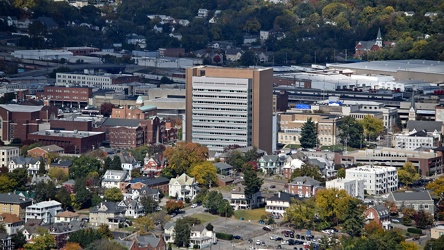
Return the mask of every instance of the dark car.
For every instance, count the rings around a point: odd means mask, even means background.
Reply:
[[[289,237],[290,235],[290,238],[294,238],[294,233],[290,233]]]
[[[270,227],[265,226],[264,228],[263,226],[263,230],[268,231],[272,231]]]
[[[289,237],[291,235],[288,233],[284,233],[284,235],[283,233],[284,237]]]
[[[291,239],[289,239],[288,242],[289,245],[295,245],[295,240]]]
[[[276,186],[275,185],[271,185],[270,188],[276,188]]]
[[[281,237],[277,237],[276,236],[275,241],[282,241],[284,239]]]
[[[298,239],[300,239],[300,235],[298,234],[296,234],[295,238]]]
[[[295,244],[297,245],[301,245],[305,242],[300,240],[299,240],[295,240]]]
[[[234,235],[233,238],[234,239],[238,240],[242,240],[242,237],[238,235]]]

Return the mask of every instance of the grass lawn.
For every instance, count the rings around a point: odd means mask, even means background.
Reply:
[[[243,218],[244,220],[259,221],[263,215],[267,215],[267,213],[265,210],[265,208],[258,208],[260,209],[246,210],[236,210],[234,214],[234,216],[238,219]]]
[[[192,215],[189,217],[195,218],[200,220],[202,224],[207,224],[207,223],[212,221],[218,218],[218,216],[213,215],[206,213],[199,213],[197,214]]]
[[[301,145],[297,144],[287,144],[283,147],[289,149],[297,149],[301,148]]]
[[[84,210],[79,210],[75,212],[78,214],[89,214],[89,209],[82,209]]]

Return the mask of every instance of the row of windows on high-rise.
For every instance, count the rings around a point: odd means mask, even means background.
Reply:
[[[224,101],[219,102],[215,101],[217,102],[205,101],[194,101],[193,99],[193,104],[198,104],[215,105],[239,105],[243,106],[241,105],[246,105],[246,103],[227,102],[222,102]]]
[[[226,99],[245,99],[246,101],[247,97],[243,96],[233,96],[217,95],[198,95],[194,94],[193,96],[193,100],[195,98],[209,98]]]
[[[196,122],[202,122],[219,123],[226,123],[243,124],[247,124],[247,121],[243,120],[241,121],[237,121],[221,120],[216,120],[200,119],[192,119],[193,123]]]

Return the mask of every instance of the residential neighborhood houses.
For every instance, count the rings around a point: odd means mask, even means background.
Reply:
[[[443,16],[438,9],[395,1],[392,6],[301,1],[258,1],[254,3],[219,1],[200,3],[167,1],[159,3],[148,0],[120,1],[93,1],[8,1],[0,2],[0,180],[0,249],[129,249],[133,250],[188,249],[389,249],[437,249],[444,244],[444,148],[442,144],[444,123],[443,54],[439,34]]]

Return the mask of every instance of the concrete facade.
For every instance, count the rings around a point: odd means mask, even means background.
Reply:
[[[377,195],[385,194],[394,191],[398,190],[398,176],[397,171],[395,167],[373,166],[368,165],[366,166],[361,166],[354,168],[350,168],[346,169],[346,179],[364,180],[364,189],[368,194]]]
[[[192,67],[187,69],[186,74],[186,141],[196,142],[207,146],[210,151],[222,152],[225,146],[236,144],[242,147],[249,146],[255,146],[271,154],[272,148],[272,103],[273,99],[272,82],[272,69],[249,69],[227,68]]]

